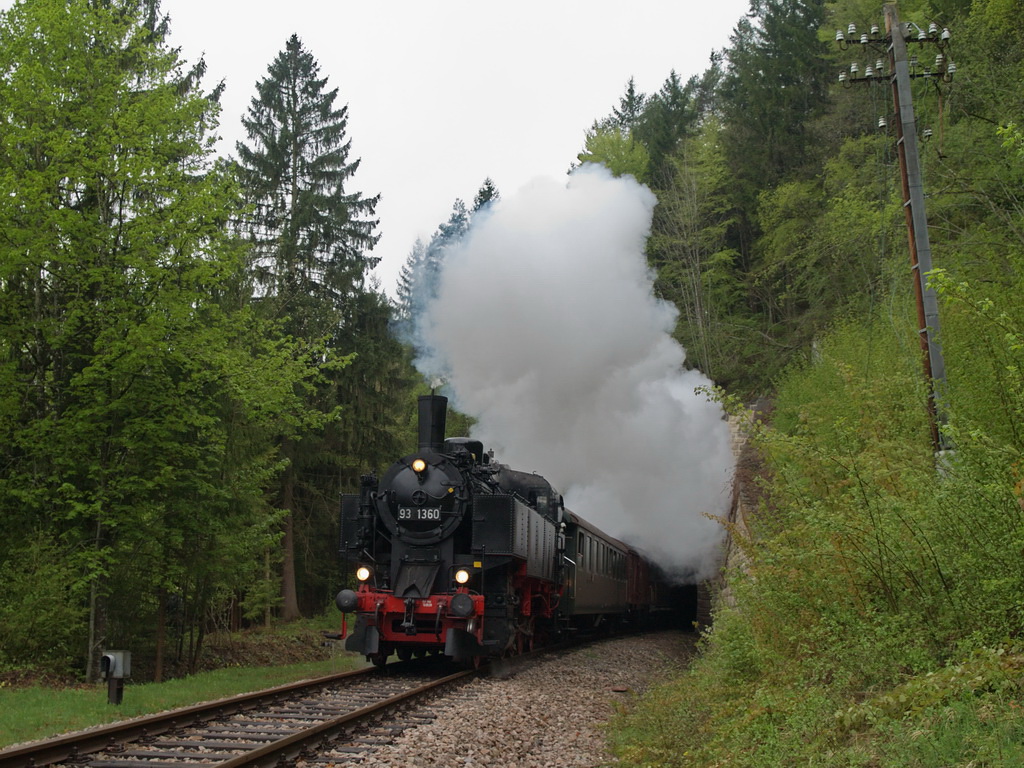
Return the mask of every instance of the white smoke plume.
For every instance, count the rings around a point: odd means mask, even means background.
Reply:
[[[430,376],[444,371],[457,407],[478,419],[474,432],[503,464],[545,475],[565,496],[566,506],[607,532],[641,549],[679,576],[706,577],[715,565],[723,529],[704,514],[723,515],[727,510],[733,461],[721,409],[693,390],[708,381],[700,372],[683,370],[685,352],[670,336],[677,315],[673,306],[655,299],[643,250],[657,198],[631,178],[614,178],[601,166],[588,165],[574,171],[567,183],[538,179],[510,198],[498,200],[445,259],[437,299],[427,308],[424,337],[432,351],[420,368]]]

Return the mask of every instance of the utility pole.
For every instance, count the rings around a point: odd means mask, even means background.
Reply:
[[[851,39],[847,40],[840,29],[835,38],[844,51],[852,44],[884,47],[888,55],[889,73],[884,73],[881,60],[874,67],[866,65],[864,75],[860,77],[858,64],[851,65],[849,78],[843,72],[839,79],[846,86],[859,82],[890,81],[895,111],[895,127],[911,266],[918,317],[919,337],[928,392],[927,407],[934,451],[938,453],[947,448],[939,426],[947,420],[940,400],[945,381],[945,366],[939,339],[940,325],[936,292],[927,285],[927,275],[932,269],[931,252],[910,80],[917,77],[936,78],[949,82],[955,72],[955,65],[946,57],[945,50],[950,36],[947,28],[940,31],[934,23],[927,32],[911,24],[900,24],[896,4],[891,3],[884,6],[886,36],[880,39],[877,26],[858,38],[853,23],[848,29]],[[934,72],[930,67],[917,72],[917,57],[908,57],[907,39],[920,44],[935,43],[941,51],[936,57]],[[912,28],[917,30],[916,38],[911,33]]]

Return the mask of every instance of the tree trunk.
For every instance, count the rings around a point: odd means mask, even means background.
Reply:
[[[89,620],[87,646],[86,675],[86,681],[94,681],[94,660],[96,648],[96,624],[97,602],[97,587],[98,575],[93,575],[90,585],[89,614]]]
[[[89,616],[87,645],[86,676],[86,681],[94,681],[97,653],[102,642],[103,629],[100,625],[99,608],[99,574],[94,572],[90,581]],[[102,534],[102,523],[97,519],[94,543],[97,551],[99,552]]]
[[[158,593],[158,608],[156,634],[156,642],[154,672],[153,682],[159,683],[163,681],[163,666],[165,653],[166,639],[166,592],[162,587]]]
[[[264,579],[269,584],[273,577],[271,566],[270,550],[265,550],[264,555]],[[265,628],[270,628],[272,621],[272,606],[268,600],[264,613],[264,624]]]
[[[285,621],[291,621],[300,618],[300,613],[297,598],[294,550],[294,512],[293,475],[289,470],[286,474],[282,491],[282,498],[283,508],[289,511],[284,523],[282,578],[282,607],[281,618]]]

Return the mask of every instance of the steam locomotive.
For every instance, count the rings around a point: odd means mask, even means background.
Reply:
[[[559,638],[565,633],[648,623],[660,618],[692,619],[696,589],[681,591],[669,585],[657,567],[631,548],[565,508],[560,494],[540,475],[515,470],[494,461],[479,440],[444,437],[448,398],[432,395],[419,397],[419,449],[390,466],[380,479],[363,475],[359,493],[341,497],[341,556],[354,567],[359,588],[342,590],[335,599],[339,611],[356,614],[356,623],[344,646],[380,666],[395,652],[400,659],[436,652],[467,662],[520,653]]]

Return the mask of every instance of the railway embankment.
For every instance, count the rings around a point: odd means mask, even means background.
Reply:
[[[743,544],[751,539],[750,523],[757,511],[763,491],[758,483],[758,478],[763,469],[763,464],[754,444],[750,439],[750,430],[760,411],[756,407],[728,417],[732,449],[735,462],[730,509],[726,521],[726,533],[723,545],[722,561],[723,566],[712,582],[712,591],[718,599],[734,606],[735,600],[726,575],[733,569],[745,570],[749,559]]]

